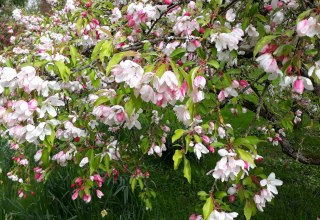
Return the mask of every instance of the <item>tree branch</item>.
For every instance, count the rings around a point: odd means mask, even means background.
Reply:
[[[291,157],[304,164],[316,165],[320,165],[320,157],[314,157],[303,154],[303,153],[296,150],[294,148],[287,138],[281,135],[282,140],[280,142],[282,148],[282,152]],[[268,106],[264,106],[265,110],[261,110],[260,115],[264,117],[266,119],[270,121],[275,122],[277,121],[277,119],[273,113],[266,107]],[[256,108],[255,104],[247,100],[245,100],[244,99],[243,106],[252,111],[255,112]],[[279,130],[279,128],[276,124],[275,128]]]

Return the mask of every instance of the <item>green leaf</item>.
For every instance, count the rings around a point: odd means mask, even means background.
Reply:
[[[148,152],[150,146],[149,143],[149,139],[148,137],[144,137],[141,142],[140,147],[144,155],[145,154]]]
[[[49,165],[49,157],[50,155],[49,150],[48,148],[44,148],[42,151],[42,153],[41,160],[46,167]]]
[[[311,50],[306,50],[305,53],[306,55],[313,56],[318,54],[318,50],[316,49],[309,49]]]
[[[254,49],[253,56],[254,54],[254,57],[258,54],[265,45],[269,43],[278,36],[269,35],[267,36],[266,36],[260,39],[257,43]]]
[[[135,104],[133,100],[131,98],[130,100],[126,102],[125,106],[125,110],[127,113],[130,118],[132,114],[133,113],[135,108]]]
[[[220,64],[215,60],[211,60],[207,63],[217,69],[219,69]]]
[[[109,101],[109,98],[106,96],[101,96],[103,97],[99,97],[94,103],[95,108],[96,107],[100,105]]]
[[[251,154],[243,150],[244,149],[237,148],[237,152],[238,152],[242,160],[246,161],[251,164],[254,165],[255,165],[254,161]]]
[[[308,15],[310,14],[310,12],[314,9],[309,9],[309,10],[302,12],[298,17],[296,22],[297,24],[302,20]]]
[[[133,193],[135,188],[136,187],[137,181],[137,179],[135,178],[133,178],[131,184],[131,188]]]
[[[95,46],[92,53],[91,58],[93,60],[97,59],[99,53],[101,48],[105,41],[106,40],[101,40],[103,41],[98,42]]]
[[[141,190],[143,190],[144,186],[144,184],[141,177],[140,179],[139,177],[138,182]]]
[[[183,158],[183,152],[182,154],[181,150],[175,150],[175,154],[173,156],[174,166],[174,170],[177,170]]]
[[[70,74],[70,70],[63,62],[57,61],[56,60],[55,64],[57,67],[59,71],[60,75],[63,80],[64,81],[68,81],[69,79]]]
[[[152,44],[148,41],[144,44],[143,49],[144,51],[145,49],[145,51],[149,49],[151,45]]]
[[[215,142],[211,144],[211,146],[216,147],[221,147],[226,145],[220,142]]]
[[[81,17],[77,20],[76,25],[77,29],[80,34],[81,31],[83,22],[83,18]]]
[[[103,162],[107,170],[109,169],[110,162],[110,158],[109,154],[106,154],[103,159]]]
[[[110,57],[112,53],[113,50],[112,41],[107,41],[102,44],[99,56],[100,61],[103,63],[104,63],[104,58],[106,57]]]
[[[162,64],[158,67],[156,72],[156,76],[160,77],[158,78],[162,77],[163,73],[167,70],[167,65],[163,63],[164,64]]]
[[[244,209],[244,214],[246,218],[246,220],[250,220],[252,215],[252,211],[251,207],[252,205],[250,201],[251,200],[246,200],[246,203]]]
[[[70,48],[70,53],[72,62],[75,66],[76,62],[77,57],[79,57],[79,52],[78,54],[77,48],[71,45]]]
[[[185,54],[187,52],[185,48],[178,48],[176,49],[170,54],[170,58],[174,58],[176,60],[182,58]]]
[[[177,140],[181,138],[185,132],[185,130],[181,129],[177,129],[176,131],[175,129],[174,135],[172,137],[172,143],[173,143]]]
[[[219,191],[215,193],[215,198],[220,199],[221,199],[227,196],[228,194],[226,192],[222,191]]]
[[[205,197],[209,195],[204,191],[200,191],[196,194],[201,197]]]
[[[203,211],[204,220],[207,220],[209,216],[213,210],[214,209],[214,205],[211,197],[207,198],[207,199],[202,209]]]
[[[202,142],[201,138],[197,135],[194,135],[194,140],[198,143],[202,143]]]
[[[184,177],[189,181],[187,182],[191,183],[191,168],[190,163],[186,157],[184,157]]]

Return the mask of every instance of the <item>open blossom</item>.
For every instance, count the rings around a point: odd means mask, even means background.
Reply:
[[[14,111],[12,114],[12,118],[15,119],[17,119],[19,121],[24,121],[28,119],[32,116],[34,110],[33,109],[35,108],[29,108],[29,103],[23,100],[19,100],[21,101],[14,102],[12,107]]]
[[[153,87],[154,87],[157,93],[156,94],[156,98],[155,102],[158,106],[165,107],[166,107],[168,103],[174,105],[177,100],[179,99],[180,91],[178,85],[178,80],[176,76],[173,72],[169,71],[165,71],[161,78],[158,78],[156,75],[153,82]]]
[[[150,85],[143,85],[140,90],[141,98],[143,101],[148,102],[155,102],[155,93],[153,89]]]
[[[38,108],[37,110],[39,114],[39,118],[43,118],[45,115],[45,113],[48,113],[50,116],[55,117],[57,116],[57,112],[55,108],[54,107],[64,106],[65,104],[64,102],[59,99],[58,94],[53,95],[55,96],[51,96],[44,101],[43,102],[41,107],[38,111]]]
[[[226,20],[230,22],[231,22],[235,21],[236,15],[233,9],[229,9],[226,13]]]
[[[12,68],[8,67],[4,67],[3,69],[0,69],[0,94],[3,93],[5,87],[13,87],[15,86],[15,82],[14,80],[17,75],[16,70]]]
[[[178,120],[184,123],[184,125],[188,126],[191,122],[191,118],[190,113],[185,105],[178,105],[177,107],[177,105],[172,109],[174,110]]]
[[[133,112],[131,116],[127,118],[124,126],[125,127],[129,129],[133,129],[131,128],[135,127],[138,129],[141,129],[141,124],[138,119],[140,114],[144,111],[141,109],[140,108],[137,112]]]
[[[160,157],[162,156],[162,152],[167,150],[165,143],[162,143],[160,146],[154,143],[152,143],[152,145],[149,150],[148,153],[148,155],[153,155],[155,153]]]
[[[312,76],[313,74],[314,73],[318,78],[320,81],[320,60],[318,61],[316,61],[314,66],[310,67],[308,71],[308,76]]]
[[[144,71],[140,65],[134,62],[129,60],[124,60],[126,61],[122,61],[117,65],[113,68],[112,73],[115,77],[115,81],[118,83],[125,82],[125,84],[129,86],[131,88],[137,88],[140,86],[142,78]]]
[[[229,179],[234,180],[242,169],[244,171],[245,164],[243,160],[239,159],[235,159],[236,154],[232,151],[228,151],[224,149],[220,149],[218,152],[221,157],[222,157],[217,163],[215,169],[208,172],[207,174],[211,174],[212,172],[212,176],[216,179],[221,179],[222,182],[227,181],[228,181]]]
[[[101,105],[94,108],[92,114],[96,117],[97,121],[100,121],[105,124],[110,126],[117,125],[118,125],[126,121],[127,119],[127,115],[123,107],[119,105],[116,105],[111,107],[107,106]]]
[[[257,62],[258,62],[260,67],[264,69],[265,72],[270,73],[277,73],[279,69],[277,63],[276,59],[269,53],[264,53],[266,54],[263,54],[257,58]]]
[[[260,181],[260,185],[263,186],[267,186],[267,190],[268,190],[274,194],[278,194],[278,192],[276,186],[280,186],[284,183],[280,180],[275,178],[275,173],[271,172],[267,179],[264,179]]]
[[[317,21],[317,18],[311,17],[309,19],[305,19],[299,22],[297,26],[297,32],[299,36],[305,36],[312,37],[316,35],[320,34],[320,25]]]
[[[232,220],[238,216],[238,213],[235,212],[229,213],[223,211],[219,211],[215,210],[213,211],[212,211],[208,218],[208,220]]]
[[[122,18],[122,14],[120,10],[118,10],[120,9],[116,7],[112,10],[112,14],[110,20],[112,23],[116,23],[117,22]]]
[[[260,191],[260,193],[255,195],[254,197],[254,201],[258,210],[262,212],[264,211],[263,208],[265,208],[266,204],[266,202],[271,202],[271,200],[272,200],[274,196],[271,192],[266,189],[264,189]]]
[[[72,159],[74,155],[74,149],[71,149],[66,152],[62,151],[61,151],[53,156],[52,159],[53,161],[57,161],[58,164],[63,167],[67,166],[68,161]]]
[[[195,20],[191,19],[191,17],[189,16],[180,16],[182,17],[178,17],[175,24],[173,28],[175,35],[191,35],[194,30],[199,30],[200,27],[198,22]]]
[[[79,165],[81,167],[85,166],[89,161],[88,157],[84,157],[81,161]]]
[[[194,151],[198,159],[200,159],[203,153],[204,154],[208,154],[209,152],[208,148],[206,147],[201,143],[196,143],[194,147]]]
[[[218,52],[228,48],[230,51],[239,49],[238,48],[238,46],[239,42],[243,40],[242,37],[244,34],[244,32],[239,28],[235,28],[229,33],[216,33],[211,35],[211,42],[215,42],[215,47],[216,47]]]

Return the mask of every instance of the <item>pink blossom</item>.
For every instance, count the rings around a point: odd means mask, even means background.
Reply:
[[[77,189],[76,189],[73,194],[72,196],[72,200],[78,199],[77,198],[79,194],[79,190]]]
[[[83,201],[87,203],[89,203],[91,200],[91,196],[92,195],[88,194],[85,193],[83,197]]]
[[[96,192],[97,197],[100,199],[105,195],[102,193],[103,192],[97,189]]]
[[[35,111],[37,109],[38,105],[38,104],[37,100],[33,99],[28,102],[28,107],[30,111]]]
[[[298,78],[297,78],[293,85],[293,88],[294,92],[299,93],[297,94],[302,94],[304,90],[304,84],[302,79]]]
[[[218,99],[221,103],[224,99],[225,101],[225,95],[224,90],[221,90],[218,95]]]

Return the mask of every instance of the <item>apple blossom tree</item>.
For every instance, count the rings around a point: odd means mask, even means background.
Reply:
[[[11,159],[15,162],[7,176],[19,187],[18,196],[23,198],[32,193],[32,184],[44,182],[50,178],[50,174],[61,167],[72,166],[77,170],[72,181],[73,194],[71,200],[80,199],[89,204],[94,196],[103,199],[104,193],[100,190],[107,177],[116,181],[120,175],[130,176],[130,184],[133,191],[138,191],[147,209],[152,209],[152,202],[156,197],[156,189],[149,183],[152,179],[145,162],[145,158],[160,157],[166,151],[172,152],[173,166],[179,176],[181,171],[186,179],[191,184],[192,157],[198,160],[207,156],[216,163],[206,174],[211,177],[212,189],[199,189],[199,202],[202,206],[202,213],[192,214],[189,219],[235,219],[239,214],[233,211],[235,202],[243,206],[243,215],[249,220],[258,211],[263,212],[267,205],[278,193],[277,187],[282,185],[282,181],[276,178],[274,173],[264,173],[258,164],[264,159],[259,154],[259,146],[269,142],[282,148],[283,152],[303,163],[310,164],[320,164],[320,159],[309,157],[296,150],[287,138],[302,120],[302,116],[319,121],[320,70],[319,49],[320,25],[319,21],[320,7],[319,2],[310,0],[249,0],[245,1],[233,0],[162,0],[142,1],[120,0],[109,1],[97,0],[46,0],[52,7],[46,15],[29,14],[20,9],[12,11],[12,21],[2,27],[7,33],[0,55],[0,107],[1,137],[6,139],[15,156]],[[225,119],[224,114],[226,108],[236,115],[251,111],[255,113],[251,124],[243,135],[236,135],[230,121]],[[263,127],[259,122],[264,118]]]

